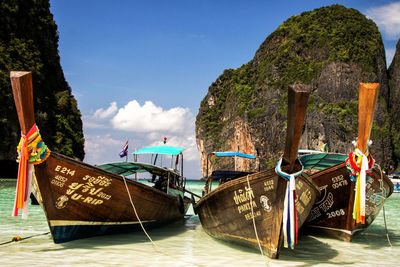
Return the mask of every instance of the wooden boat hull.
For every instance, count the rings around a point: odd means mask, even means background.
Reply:
[[[306,231],[313,233],[321,233],[345,241],[351,241],[354,234],[368,227],[374,220],[379,213],[383,205],[384,201],[382,195],[385,199],[391,195],[393,191],[393,185],[387,176],[381,172],[376,168],[373,169],[373,175],[369,179],[366,185],[367,190],[366,197],[366,213],[365,224],[360,224],[356,225],[352,215],[353,210],[355,182],[351,181],[348,171],[344,162],[309,176],[315,184],[319,186],[321,193],[321,197],[315,204],[305,224],[307,227]]]
[[[189,208],[191,201],[188,197],[172,196],[139,182],[126,179],[127,187],[123,177],[53,152],[45,162],[35,166],[34,192],[46,215],[52,236],[55,243],[61,243],[77,239],[112,233],[130,231],[141,229],[138,217],[145,227],[163,225],[183,218]],[[138,219],[131,204],[135,205]],[[132,200],[131,203],[128,193],[128,189]]]
[[[205,231],[210,235],[215,238],[257,248],[259,247],[255,232],[256,229],[263,252],[271,258],[278,258],[280,245],[282,240],[281,236],[282,220],[285,193],[287,181],[275,173],[274,170],[271,169],[246,176],[224,183],[206,195],[194,205],[194,210],[198,215]],[[300,175],[296,180],[298,223],[299,227],[303,224],[319,194],[318,190],[305,175]],[[253,209],[253,213],[250,200],[251,195]],[[253,215],[254,214],[255,227],[253,226]]]

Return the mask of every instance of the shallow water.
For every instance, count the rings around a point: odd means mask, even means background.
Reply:
[[[64,266],[79,265],[102,266],[110,265],[123,266],[222,266],[226,265],[235,266],[341,266],[394,266],[398,264],[398,257],[400,253],[400,204],[400,194],[393,194],[385,203],[385,217],[392,247],[388,243],[382,211],[372,225],[365,231],[355,236],[353,242],[349,243],[327,238],[310,236],[299,236],[299,243],[294,250],[281,249],[279,260],[274,260],[261,256],[259,251],[216,240],[206,234],[202,228],[199,220],[191,207],[188,213],[192,215],[181,221],[160,228],[147,230],[155,245],[150,242],[143,232],[96,237],[73,241],[61,244],[54,244],[51,238],[45,216],[40,206],[30,206],[28,219],[15,218],[11,216],[15,186],[15,180],[0,180],[0,243],[9,242],[13,236],[19,236],[24,239],[19,242],[12,242],[0,245],[0,266],[19,266],[26,264],[36,266],[51,265]],[[187,185],[187,189],[200,195],[204,183],[190,181]]]

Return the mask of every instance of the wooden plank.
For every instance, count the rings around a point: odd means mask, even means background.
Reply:
[[[378,96],[379,88],[380,87],[379,83],[360,83],[359,90],[359,119],[358,132],[357,147],[362,153],[365,153],[367,148],[367,143],[369,139],[372,126],[375,108]]]
[[[33,99],[32,76],[32,72],[16,71],[10,71],[10,77],[14,98],[22,133],[25,134],[28,132],[35,123],[34,112]]]
[[[287,125],[287,129],[285,147],[283,157],[284,161],[289,164],[289,172],[293,171],[295,165],[295,161],[297,158],[299,145],[301,137],[304,120],[306,112],[308,99],[311,92],[311,85],[296,84],[289,86],[288,91],[288,106]]]

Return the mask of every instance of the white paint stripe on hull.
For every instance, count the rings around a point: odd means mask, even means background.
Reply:
[[[135,224],[139,224],[139,222],[138,221],[122,222],[106,222],[86,221],[78,221],[60,220],[50,220],[50,225],[53,226],[65,226],[84,225],[122,225]],[[150,220],[148,221],[142,221],[142,223],[153,222],[156,220]]]
[[[352,231],[342,229],[334,228],[319,226],[309,225],[309,227],[324,229],[329,230],[341,232],[345,233],[349,235],[353,235],[356,232],[363,230],[364,229],[355,229]]]

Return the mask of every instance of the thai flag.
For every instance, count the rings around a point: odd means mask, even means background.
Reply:
[[[123,149],[119,154],[120,157],[122,158],[126,156],[127,156],[128,150],[128,140],[127,140],[125,145],[124,145]]]

